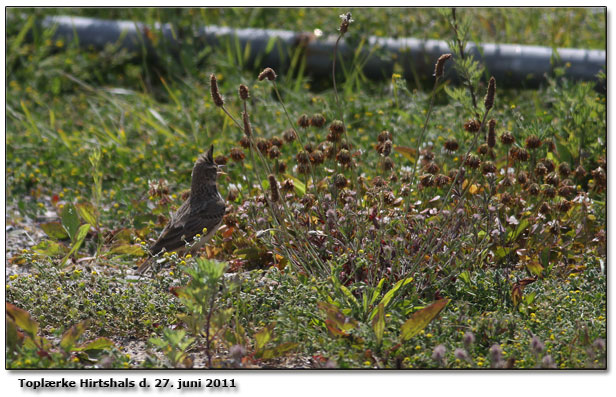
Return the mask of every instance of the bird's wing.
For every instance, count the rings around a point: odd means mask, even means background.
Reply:
[[[225,213],[225,203],[221,200],[217,200],[213,201],[210,201],[196,210],[193,211],[192,215],[185,224],[185,229],[191,231],[193,236],[198,233],[203,233],[204,228],[212,229],[218,225],[222,219]]]
[[[183,247],[185,244],[184,240],[189,240],[195,235],[191,236],[187,235],[185,225],[190,215],[188,202],[186,202],[177,210],[176,214],[172,214],[168,223],[163,230],[155,243],[150,248],[151,255],[157,255],[164,247],[167,252],[173,251]],[[181,239],[183,235],[185,239]]]

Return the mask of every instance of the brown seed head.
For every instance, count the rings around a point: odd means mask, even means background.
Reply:
[[[507,131],[508,132],[504,132],[500,137],[500,141],[505,145],[511,145],[515,142],[515,138],[511,132]]]
[[[446,150],[453,153],[454,152],[459,148],[459,144],[458,143],[455,139],[451,138],[453,139],[449,139],[444,142],[444,146]]]
[[[435,175],[439,173],[440,169],[440,168],[436,163],[432,162],[425,166],[425,171],[431,174]]]
[[[227,164],[228,159],[227,157],[223,155],[218,155],[214,160],[215,164],[219,165],[223,165]]]
[[[261,81],[267,78],[268,80],[273,81],[277,78],[276,74],[272,68],[266,67],[258,76],[258,80]]]
[[[268,151],[268,156],[272,159],[278,158],[281,154],[280,150],[279,150],[278,146],[271,146],[269,150]]]
[[[243,126],[245,135],[249,138],[252,134],[252,130],[251,125],[249,120],[249,116],[247,112],[242,112]]]
[[[259,150],[262,154],[266,155],[268,151],[270,146],[270,142],[264,138],[262,137],[260,137],[256,139],[256,145]]]
[[[270,139],[270,146],[276,146],[279,148],[281,148],[282,147],[284,142],[283,141],[279,136],[275,136],[271,138]]]
[[[312,164],[317,165],[322,164],[324,161],[325,156],[324,155],[322,151],[317,149],[310,153],[310,160]]]
[[[532,196],[536,195],[540,192],[540,188],[538,184],[534,183],[528,187],[528,190],[529,194],[534,195]]]
[[[289,179],[287,179],[282,183],[281,190],[285,193],[290,193],[294,191],[294,184],[293,180]]]
[[[550,172],[546,177],[545,182],[551,185],[557,187],[560,181],[559,176],[554,172]]]
[[[505,205],[509,205],[512,203],[513,199],[510,193],[506,192],[504,192],[501,194],[500,201],[501,203]]]
[[[526,184],[526,183],[528,180],[528,175],[526,171],[521,171],[517,176],[517,181],[522,185]]]
[[[247,86],[243,84],[240,84],[238,91],[239,93],[239,97],[244,101],[246,101],[249,97],[249,90]]]
[[[482,173],[485,175],[492,173],[495,173],[497,169],[495,165],[490,161],[486,161],[488,162],[484,162],[482,166]]]
[[[336,159],[341,165],[346,166],[350,165],[351,161],[351,156],[350,152],[346,149],[342,149],[336,154]]]
[[[566,181],[563,181],[563,182],[558,190],[558,193],[561,197],[569,199],[574,197],[577,193],[577,190],[575,186],[568,184],[564,183]]]
[[[224,106],[224,101],[219,91],[215,74],[211,74],[210,79],[210,81],[211,95],[214,102],[217,107],[220,107]]]
[[[310,161],[309,153],[307,151],[303,150],[296,155],[296,159],[299,165],[303,164],[305,165],[309,163]]]
[[[270,174],[268,177],[270,188],[270,196],[272,201],[275,202],[279,201],[280,195],[279,197],[278,183],[274,175]]]
[[[305,211],[306,210],[309,210],[314,204],[316,200],[315,196],[309,192],[302,197],[301,201],[304,206]]]
[[[581,179],[585,177],[587,173],[583,166],[580,164],[575,170],[574,174],[576,179]]]
[[[296,140],[297,138],[295,131],[292,129],[288,129],[283,132],[283,138],[285,142],[290,143]]]
[[[443,174],[438,174],[435,178],[435,183],[438,187],[442,187],[446,186],[451,182],[451,178],[450,177]]]
[[[556,191],[554,187],[550,185],[543,185],[542,194],[549,198],[554,198],[556,195]]]
[[[343,174],[336,174],[333,182],[335,187],[339,189],[342,189],[346,187],[348,182],[346,178]]]
[[[429,187],[434,185],[434,179],[433,175],[429,174],[425,174],[420,177],[420,185],[423,187]]]
[[[531,149],[531,150],[539,148],[541,146],[542,142],[536,135],[531,135],[526,138],[525,143],[526,148]]]
[[[318,128],[322,128],[325,125],[326,121],[325,117],[322,114],[318,113],[311,116],[310,121],[310,125]]]
[[[544,164],[540,162],[540,163],[537,164],[534,171],[535,175],[539,177],[546,175],[548,171]]]
[[[452,54],[448,53],[440,56],[437,61],[435,65],[435,69],[434,76],[437,80],[443,76],[444,72],[444,65],[446,61],[452,57]]]
[[[473,169],[477,169],[480,165],[481,163],[480,158],[473,154],[469,154],[465,159],[465,165],[466,165]]]
[[[484,105],[487,111],[493,107],[495,94],[495,78],[491,77],[488,84],[487,94],[486,94],[484,102]]]
[[[491,148],[495,147],[496,141],[496,135],[495,131],[496,121],[493,119],[491,119],[488,124],[489,128],[487,139],[487,145]]]
[[[544,215],[546,215],[550,213],[551,212],[551,208],[548,203],[544,202],[543,202],[539,209],[539,212]]]
[[[230,157],[233,161],[240,162],[245,158],[245,155],[242,149],[240,148],[235,147],[230,150]]]
[[[469,119],[464,125],[464,129],[469,132],[475,133],[479,131],[481,127],[481,123],[479,120],[475,119]]]
[[[566,200],[561,200],[557,205],[558,210],[563,213],[564,213],[568,212],[571,208],[572,207],[572,203],[570,201]]]
[[[489,150],[489,146],[488,145],[484,143],[479,146],[477,150],[478,154],[483,155],[487,154]]]
[[[385,130],[384,129],[377,137],[377,141],[381,143],[385,142],[387,140],[393,140],[392,135],[389,131]]]
[[[341,20],[341,24],[340,25],[339,30],[341,34],[345,34],[348,30],[349,25],[354,21],[351,16],[351,12],[348,12],[345,14],[340,15]]]
[[[392,147],[392,143],[390,140],[386,140],[386,141],[378,145],[377,146],[377,150],[381,155],[386,157],[390,155],[391,153]]]
[[[239,142],[241,147],[245,148],[246,149],[250,147],[250,138],[246,137],[248,136],[243,136],[240,140]]]
[[[571,170],[569,164],[565,162],[563,162],[559,164],[558,171],[561,176],[565,178],[571,173]]]
[[[305,114],[303,114],[298,118],[297,122],[300,127],[304,128],[308,128],[310,125],[310,121],[309,117]]]
[[[546,168],[548,172],[553,172],[555,169],[555,165],[553,161],[549,159],[545,158],[546,159],[542,159],[541,161],[544,165]]]
[[[382,160],[381,166],[384,171],[389,171],[393,169],[395,165],[391,157],[384,157]]]

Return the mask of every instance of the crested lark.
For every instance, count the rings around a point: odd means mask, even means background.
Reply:
[[[192,242],[195,235],[203,233],[203,228],[207,229],[207,233],[200,238],[199,242],[191,247],[190,252],[194,253],[206,243],[214,234],[222,222],[225,211],[225,203],[218,191],[216,182],[219,167],[213,162],[213,144],[207,153],[198,157],[193,168],[190,195],[186,200],[171,217],[158,239],[149,249],[152,256],[156,255],[164,250],[168,252],[175,251],[181,254],[186,251],[186,242]],[[138,273],[142,273],[150,267],[153,258],[150,258],[138,268]]]

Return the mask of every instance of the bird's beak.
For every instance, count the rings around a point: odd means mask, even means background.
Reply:
[[[223,171],[223,169],[224,165],[217,165],[217,175],[226,175],[228,174]]]

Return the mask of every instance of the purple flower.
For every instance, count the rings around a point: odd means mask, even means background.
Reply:
[[[441,363],[444,358],[446,351],[446,349],[444,345],[440,344],[434,348],[432,356],[433,359],[438,362]]]

